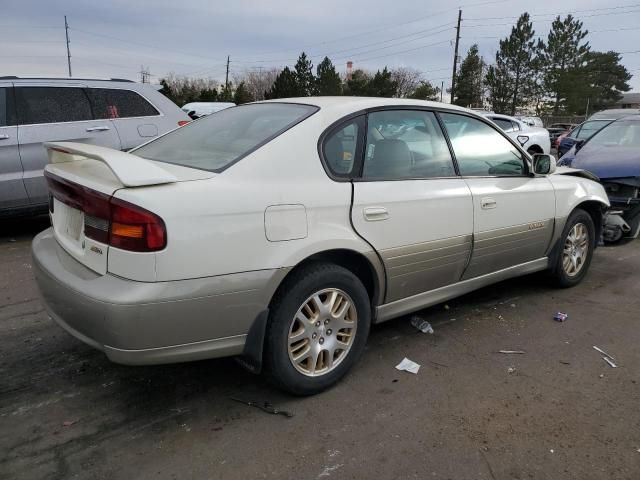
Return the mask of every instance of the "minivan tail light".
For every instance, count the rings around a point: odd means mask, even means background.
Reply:
[[[161,250],[166,246],[167,241],[166,228],[163,220],[157,215],[141,207],[74,183],[45,171],[45,175],[52,196],[59,201],[84,212],[84,233],[86,237],[124,250],[140,252],[151,252]]]

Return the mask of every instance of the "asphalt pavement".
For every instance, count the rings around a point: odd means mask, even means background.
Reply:
[[[266,478],[301,479],[630,479],[640,479],[640,242],[598,249],[586,281],[574,289],[558,290],[551,288],[545,275],[534,275],[498,284],[421,312],[433,324],[434,335],[424,334],[413,328],[406,317],[373,328],[364,357],[341,383],[323,394],[308,398],[291,397],[274,389],[263,378],[248,373],[231,358],[166,366],[130,367],[110,363],[103,354],[75,340],[50,320],[39,302],[31,266],[30,239],[49,224],[47,218],[0,222],[0,479],[243,479]],[[275,415],[234,400],[267,403],[294,416]],[[405,357],[422,365],[417,375],[393,368]],[[613,356],[617,369],[606,363],[594,345]],[[565,323],[552,320],[557,310],[569,314]],[[502,354],[499,350],[521,350],[524,354]]]

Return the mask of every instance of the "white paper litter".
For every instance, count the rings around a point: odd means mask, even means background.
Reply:
[[[415,374],[417,374],[420,368],[420,365],[412,361],[405,357],[395,368],[401,371],[406,371]]]
[[[600,348],[594,345],[593,348],[597,351],[604,355],[612,360],[615,360],[615,358]]]
[[[617,366],[613,361],[606,357],[602,357],[605,362],[606,362],[613,368],[617,368]]]
[[[520,350],[499,350],[499,353],[504,354],[524,354],[527,352]]]

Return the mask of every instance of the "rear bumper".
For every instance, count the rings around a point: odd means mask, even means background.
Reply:
[[[48,229],[35,237],[32,246],[34,273],[47,311],[56,322],[76,338],[104,352],[114,362],[128,364],[147,364],[170,363],[242,354],[247,334],[255,318],[266,309],[273,294],[287,271],[283,269],[267,270],[168,282],[137,282],[110,275],[98,275],[71,257],[55,240],[52,230]]]

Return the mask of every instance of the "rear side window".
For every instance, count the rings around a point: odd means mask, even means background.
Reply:
[[[16,123],[12,89],[8,87],[0,87],[0,127],[7,126],[15,125]]]
[[[475,118],[456,114],[442,113],[441,117],[448,132],[460,171],[462,176],[520,176],[526,173],[524,161],[519,150],[493,127]]]
[[[16,105],[19,123],[23,125],[32,124],[54,123],[92,120],[93,118],[90,104],[84,89],[72,87],[16,87]]]
[[[512,122],[510,120],[499,118],[491,118],[491,120],[499,126],[502,130],[506,132],[510,132],[514,131]]]
[[[323,151],[325,162],[329,169],[335,176],[346,177],[352,176],[357,156],[358,139],[364,124],[364,117],[358,117],[347,122],[339,126],[328,134],[323,144]]]
[[[366,141],[366,151],[362,177],[365,179],[388,180],[420,178],[448,177],[456,175],[450,152],[435,115],[431,112],[408,110],[387,110],[371,113],[368,117]]]
[[[107,119],[150,116],[155,116],[159,115],[158,110],[144,98],[136,92],[130,90],[98,88],[90,88],[87,91],[93,107],[94,114],[96,119]]]
[[[131,152],[143,158],[217,172],[221,171],[279,135],[317,111],[317,107],[299,104],[275,103],[258,103],[229,108],[202,118],[138,148]]]

